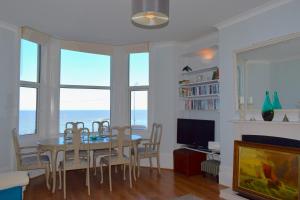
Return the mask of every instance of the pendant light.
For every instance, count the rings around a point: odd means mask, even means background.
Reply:
[[[160,28],[167,25],[169,21],[169,0],[132,0],[132,15],[131,19],[134,25],[144,28]]]

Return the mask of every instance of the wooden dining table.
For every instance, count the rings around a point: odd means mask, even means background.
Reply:
[[[57,136],[59,137],[52,138],[42,139],[38,141],[39,148],[43,151],[45,152],[47,151],[51,152],[51,156],[52,178],[52,193],[55,193],[56,187],[56,182],[57,162],[57,158],[58,152],[63,151],[64,151],[64,146],[65,142],[64,140],[64,136]],[[97,136],[99,137],[90,138],[89,142],[90,148],[90,150],[105,149],[109,148],[109,144],[110,138],[107,136]],[[129,135],[128,136],[124,138],[124,142],[125,146],[130,145],[131,141],[133,145],[134,155],[137,155],[137,149],[138,145],[142,139],[141,135],[137,134],[131,134],[131,139]],[[137,161],[136,156],[134,157],[133,170],[133,174],[135,180],[136,178],[135,169]],[[84,144],[88,145],[88,141],[87,137],[82,137],[82,144]],[[114,137],[112,137],[112,147],[117,146],[117,140],[114,140]],[[69,139],[66,144],[70,144],[72,143]]]

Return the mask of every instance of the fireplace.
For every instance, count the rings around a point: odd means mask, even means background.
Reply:
[[[235,141],[234,146],[234,161],[233,184],[233,190],[237,192],[242,196],[253,199],[269,199],[300,200],[300,180],[299,182],[300,174],[300,141],[291,139],[258,135],[242,135],[242,141]]]

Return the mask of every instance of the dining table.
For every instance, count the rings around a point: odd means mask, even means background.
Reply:
[[[60,151],[64,151],[65,141],[67,145],[69,144],[73,144],[71,140],[64,141],[64,137],[63,134],[59,134],[57,137],[51,138],[42,139],[38,140],[38,145],[41,151],[45,152],[49,152],[51,153],[51,157],[52,179],[52,193],[55,193],[56,187],[56,183],[57,161],[57,156]],[[96,150],[99,149],[105,149],[109,148],[109,141],[112,140],[112,147],[117,146],[117,140],[115,136],[111,138],[107,135],[102,135],[100,136],[94,137],[90,136],[90,138],[88,141],[87,137],[82,137],[82,144],[85,145],[90,145],[90,151]],[[124,142],[125,146],[130,146],[128,145],[132,144],[134,155],[137,155],[137,151],[138,145],[141,141],[142,139],[142,135],[132,133],[130,139],[130,135],[126,135],[124,138]],[[137,161],[137,156],[134,156],[133,171],[134,180],[136,180],[136,176],[135,169]],[[129,153],[131,157],[131,152],[129,152]]]

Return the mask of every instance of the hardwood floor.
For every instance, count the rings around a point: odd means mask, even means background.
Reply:
[[[187,177],[180,174],[176,174],[171,170],[161,170],[161,174],[160,177],[155,169],[151,171],[149,168],[141,168],[141,175],[135,183],[133,180],[133,188],[130,190],[128,177],[124,182],[121,170],[116,173],[112,172],[112,186],[113,191],[109,193],[108,171],[104,170],[104,183],[100,185],[100,177],[91,176],[91,196],[89,197],[87,193],[87,188],[85,185],[85,171],[83,170],[71,171],[67,173],[67,199],[72,200],[84,200],[88,199],[107,200],[117,200],[121,199],[132,200],[166,200],[187,194],[193,194],[205,200],[219,200],[219,190],[226,188],[218,184],[211,178],[204,178],[201,176],[195,176]],[[46,189],[44,175],[30,180],[30,183],[26,189],[24,200],[50,200],[63,199],[63,191],[58,189],[54,195]]]

